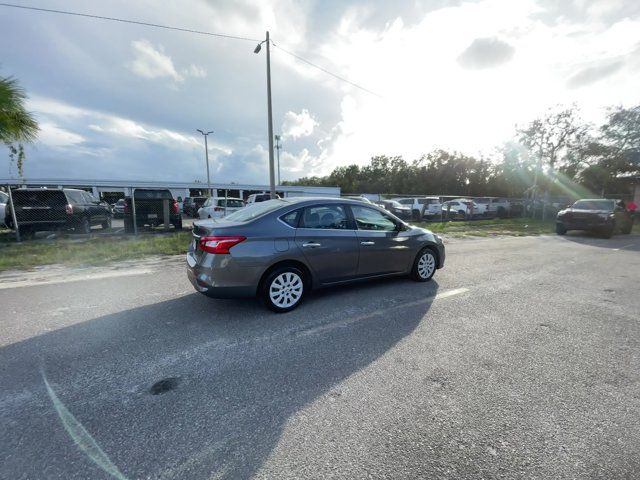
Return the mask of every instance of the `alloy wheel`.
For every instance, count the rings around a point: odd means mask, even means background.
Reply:
[[[279,308],[287,309],[298,303],[302,297],[304,287],[302,279],[299,275],[293,272],[284,272],[274,278],[269,287],[269,297],[272,303]]]

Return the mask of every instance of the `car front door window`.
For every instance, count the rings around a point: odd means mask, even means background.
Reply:
[[[381,231],[395,231],[397,228],[396,223],[390,218],[381,212],[371,208],[352,205],[352,211],[358,230]]]

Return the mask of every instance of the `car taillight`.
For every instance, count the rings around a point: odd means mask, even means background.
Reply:
[[[199,239],[199,245],[200,249],[206,252],[216,254],[229,254],[232,247],[247,239],[243,236],[204,236]]]
[[[123,213],[128,214],[130,213],[130,207],[128,202],[125,202],[123,206]]]
[[[179,205],[177,201],[175,200],[174,199],[172,207],[173,209],[173,213],[176,214],[180,213],[179,209]]]
[[[71,204],[67,204],[65,208],[66,212],[66,214],[70,215],[73,214],[73,206]]]

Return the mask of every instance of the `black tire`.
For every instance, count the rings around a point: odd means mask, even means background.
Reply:
[[[425,247],[419,252],[414,261],[410,276],[414,281],[423,282],[431,280],[437,268],[437,255],[431,248]],[[422,263],[423,257],[425,264]]]
[[[83,217],[80,222],[79,226],[77,228],[77,233],[86,234],[90,234],[91,232],[91,226],[88,217]]]
[[[182,220],[180,220],[174,223],[173,224],[175,230],[182,230],[183,226],[182,224]]]
[[[112,227],[112,217],[110,216],[108,216],[106,220],[101,224],[102,229],[105,230],[110,230]]]
[[[296,308],[302,301],[308,287],[308,283],[305,274],[298,268],[291,266],[284,266],[275,269],[266,276],[262,282],[260,294],[267,308],[277,313],[283,313],[288,312]],[[282,289],[287,289],[284,297],[280,294],[281,301],[278,302],[277,292],[278,284],[282,285]],[[288,302],[293,299],[293,303]],[[291,273],[293,277],[289,276]]]
[[[19,233],[21,241],[30,239],[34,238],[35,234],[34,230],[29,226],[20,226],[19,229]]]
[[[556,234],[559,235],[565,235],[567,231],[566,227],[561,223],[556,223]]]
[[[418,210],[412,210],[412,220],[415,221],[420,221],[421,219],[420,215],[420,211]]]
[[[131,218],[126,218],[125,216],[124,225],[124,229],[125,233],[134,233],[133,222]]]
[[[603,237],[608,239],[612,237],[616,229],[615,223],[613,224],[602,232],[602,235]]]
[[[497,217],[502,219],[507,217],[506,210],[504,207],[498,207],[497,213]]]
[[[632,222],[629,222],[628,226],[624,227],[626,228],[621,229],[621,233],[624,234],[631,234],[632,230],[633,224]]]

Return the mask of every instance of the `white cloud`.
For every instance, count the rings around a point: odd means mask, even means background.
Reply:
[[[48,122],[40,122],[39,127],[40,127],[40,131],[38,135],[38,141],[48,146],[55,147],[64,147],[77,145],[83,142],[85,139],[80,135],[62,128],[55,124]]]
[[[136,40],[131,43],[135,58],[129,65],[132,71],[136,74],[142,77],[151,79],[169,77],[175,81],[180,82],[184,80],[183,76],[179,74],[174,66],[172,58],[164,53],[164,48],[161,44],[156,48],[147,40]]]
[[[192,64],[187,68],[182,70],[182,74],[186,77],[201,78],[207,78],[207,71],[203,67],[193,64]]]
[[[314,129],[318,124],[313,117],[309,114],[308,110],[304,109],[298,114],[291,111],[286,112],[282,126],[283,137],[296,139],[309,136],[313,133]]]

